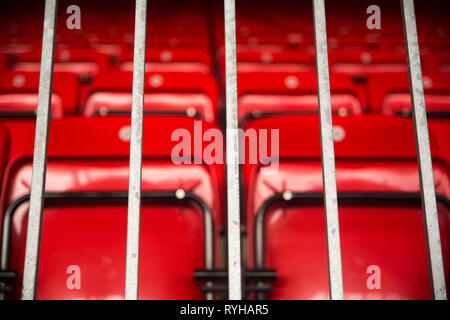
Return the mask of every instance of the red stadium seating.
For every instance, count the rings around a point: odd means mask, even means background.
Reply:
[[[331,50],[329,53],[329,63],[331,72],[337,74],[341,73],[355,75],[372,76],[373,74],[394,73],[398,73],[407,72],[406,60],[406,56],[404,52],[395,53],[387,51],[378,50],[376,51],[346,50]]]
[[[33,99],[37,99],[39,84],[39,71],[33,72],[3,72],[0,81],[0,101],[3,106],[2,110],[22,112],[28,112],[33,111],[37,108],[37,104],[33,104]],[[73,74],[64,72],[55,72],[53,78],[53,92],[55,96],[53,103],[53,115],[59,118],[63,114],[75,114],[77,110],[79,95],[78,77]],[[28,98],[21,103],[17,100],[17,96],[27,94]],[[14,106],[7,106],[7,104],[14,104]],[[14,111],[12,107],[18,107]]]
[[[262,72],[238,73],[239,117],[241,120],[248,117],[258,117],[265,114],[282,113],[313,113],[317,112],[317,82],[315,73],[311,72],[277,71],[272,72]],[[333,75],[330,79],[331,92],[332,96],[332,107],[335,112],[341,115],[354,114],[359,114],[363,113],[366,100],[365,89],[360,86],[347,75]]]
[[[37,299],[124,299],[125,279],[127,210],[134,47],[135,7],[134,1],[89,0],[58,0],[58,5],[43,224],[37,287]],[[330,85],[345,299],[432,299],[428,266],[410,92],[400,2],[387,0],[371,1],[325,1]],[[327,249],[322,179],[315,40],[312,1],[236,0],[236,52],[238,115],[239,127],[256,134],[258,144],[244,146],[246,162],[240,165],[242,271],[243,299],[328,299]],[[187,157],[192,163],[177,164],[171,157],[175,147],[174,134],[177,129],[195,139],[225,143],[226,110],[224,0],[170,1],[148,0],[145,67],[139,299],[226,299],[227,242],[225,166],[221,163],[208,164],[202,156],[208,146],[190,140]],[[1,272],[16,270],[18,279],[11,280],[13,291],[0,298],[19,299],[21,293],[41,61],[44,1],[0,1],[0,213],[3,237],[1,245],[0,291],[7,290]],[[415,0],[422,73],[447,288],[450,289],[450,29],[448,23],[449,1]],[[264,129],[278,129],[279,144],[269,130],[267,149],[280,157],[279,163],[264,164]],[[81,7],[81,29],[68,28],[66,7],[75,4]],[[367,6],[375,4],[381,8],[381,29],[371,29],[367,24]],[[78,266],[83,277],[80,291],[67,289],[68,269]],[[381,267],[381,289],[370,290],[367,284],[370,266]],[[202,134],[208,128],[223,134],[222,140]],[[222,274],[211,282],[206,268]],[[267,272],[266,276],[252,277],[254,270]],[[251,161],[256,146],[257,163]]]
[[[359,117],[357,122],[349,118],[335,118],[334,125],[341,132],[335,139],[337,187],[338,191],[344,287],[344,298],[349,299],[431,299],[423,221],[420,203],[419,183],[412,126],[409,120],[381,117]],[[278,278],[267,298],[274,299],[329,299],[326,248],[326,233],[322,194],[322,178],[320,158],[319,123],[317,117],[283,116],[257,120],[248,123],[247,129],[280,129],[279,149],[280,163],[276,174],[262,174],[261,165],[246,165],[244,171],[247,195],[246,221],[248,234],[248,255],[250,267],[276,269]],[[434,169],[436,191],[439,196],[438,209],[447,279],[450,268],[450,212],[448,199],[450,192],[449,166],[444,162],[436,161]],[[372,265],[380,266],[383,276],[381,289],[374,291],[367,287],[367,268]],[[432,144],[432,154],[438,157],[437,151]],[[260,250],[255,242],[266,244]],[[292,148],[293,140],[297,148]]]
[[[65,119],[52,122],[49,149],[46,190],[48,198],[44,213],[37,299],[114,299],[123,298],[124,287],[126,228],[126,204],[128,185],[129,117],[102,118],[88,119]],[[143,120],[145,127],[154,129],[145,131],[143,151],[144,157],[142,179],[143,196],[141,230],[141,248],[140,299],[200,299],[204,298],[199,284],[194,283],[193,270],[205,268],[205,245],[217,249],[217,236],[221,205],[218,187],[218,166],[196,165],[190,164],[174,165],[170,159],[172,145],[166,143],[170,139],[173,129],[184,128],[192,132],[193,120],[181,117],[156,117]],[[30,191],[32,142],[21,159],[9,166],[4,191],[2,197],[6,212],[11,217],[10,234],[10,268],[18,271],[19,280],[22,276],[28,204],[26,196]],[[80,266],[83,278],[82,290],[71,291],[66,286],[66,268],[74,264]],[[20,287],[16,287],[13,296],[20,295]],[[185,190],[183,195],[176,194],[177,190]],[[205,130],[212,127],[203,122]],[[186,157],[197,157],[195,152]]]
[[[217,108],[217,87],[215,82],[211,75],[207,73],[185,72],[158,72],[156,68],[155,72],[147,72],[145,76],[145,91],[150,93],[149,98],[145,99],[145,107],[149,112],[170,114],[183,112],[188,115],[199,117],[211,122],[217,121],[218,112]],[[129,71],[117,71],[109,73],[103,73],[97,77],[84,95],[84,114],[89,116],[95,114],[106,114],[110,112],[129,112],[131,109],[131,91],[133,74]],[[179,99],[183,99],[182,105]]]
[[[373,112],[387,114],[410,114],[411,108],[411,102],[408,75],[404,73],[402,74],[381,74],[372,76],[369,80],[368,85],[370,104],[372,108]],[[442,113],[449,113],[450,109],[449,99],[450,97],[450,74],[431,74],[423,73],[423,81],[425,93],[425,100],[427,111],[430,116]]]
[[[55,51],[55,57],[54,72],[62,72],[73,73],[79,76],[85,76],[93,77],[99,73],[107,70],[111,67],[113,62],[118,60],[121,53],[121,48],[116,45],[93,45],[85,47],[64,45],[58,45]],[[19,72],[39,72],[41,55],[40,48],[29,52],[9,56],[10,61],[13,61],[12,69]]]

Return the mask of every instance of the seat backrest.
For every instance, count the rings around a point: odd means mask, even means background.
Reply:
[[[44,212],[37,292],[37,299],[112,299],[123,298],[124,289],[126,230],[129,160],[129,117],[72,118],[53,121],[50,130],[46,186],[46,198]],[[182,128],[192,133],[194,124],[192,119],[181,117],[145,117],[144,125],[143,150],[141,230],[141,248],[140,299],[203,299],[204,295],[193,277],[194,269],[203,269],[210,260],[214,268],[220,216],[221,199],[218,188],[220,168],[203,164],[173,164],[171,157],[172,148],[178,143],[170,139],[174,130]],[[9,167],[2,197],[6,213],[11,215],[9,268],[18,271],[19,283],[22,276],[28,202],[26,196],[30,193],[32,147],[30,142],[27,154]],[[80,290],[72,290],[67,279],[69,271],[79,267],[82,286]],[[194,159],[203,150],[195,151],[185,156]],[[204,122],[202,126],[205,130],[216,127]],[[16,297],[21,293],[18,287],[12,295]]]
[[[398,73],[407,72],[406,57],[404,52],[393,52],[385,50],[362,51],[358,50],[333,50],[329,52],[329,59],[330,71],[337,74],[341,73],[356,76],[366,76],[370,78],[373,74],[394,73]]]
[[[211,122],[217,121],[218,112],[217,107],[218,96],[217,85],[213,77],[208,73],[186,72],[147,72],[145,75],[145,92],[150,94],[144,99],[146,111],[156,113],[169,114],[174,113],[183,113],[191,116],[195,116]],[[118,112],[130,113],[131,107],[132,71],[117,71],[100,74],[82,95],[83,103],[83,113],[86,115],[92,115],[97,113],[104,114]]]
[[[338,190],[344,293],[345,299],[431,299],[431,292],[428,270],[427,251],[420,197],[420,189],[412,123],[410,119],[375,116],[334,118],[337,191]],[[273,284],[273,291],[266,297],[273,299],[329,299],[325,218],[323,205],[322,172],[320,156],[319,121],[313,117],[281,116],[250,121],[245,129],[279,129],[279,168],[270,175],[263,174],[260,164],[244,164],[244,178],[246,189],[246,221],[248,236],[249,267],[276,269],[279,280]],[[450,190],[450,168],[448,163],[439,159],[437,146],[432,142],[432,153],[434,157],[434,180],[438,197],[438,208],[441,236],[446,270],[450,270],[450,210],[449,206]],[[381,273],[381,287],[374,291],[369,278],[375,269]]]
[[[17,106],[17,110],[13,110],[19,112],[23,111],[28,112],[33,111],[37,108],[37,104],[33,104],[37,99],[39,88],[39,70],[31,72],[18,72],[14,71],[2,73],[0,80],[0,99],[3,99],[2,105],[10,112],[12,107]],[[65,114],[75,114],[78,104],[79,84],[78,77],[74,74],[63,72],[55,72],[53,76],[53,93],[54,97],[52,107],[53,107],[52,116],[59,117]],[[25,98],[20,103],[21,97]]]
[[[284,70],[286,71],[268,72],[238,73],[238,89],[240,113],[239,115],[240,119],[251,116],[267,113],[317,113],[318,107],[316,74],[313,72],[296,72]],[[346,75],[331,75],[330,84],[333,110],[340,115],[355,114],[359,114],[363,113],[366,99],[364,88],[359,86],[352,78]]]
[[[116,45],[86,45],[88,46],[58,44],[55,49],[54,71],[61,72],[73,73],[79,76],[86,76],[95,77],[99,72],[103,72],[112,66],[113,62],[118,60],[121,53],[121,47]],[[38,72],[40,69],[41,49],[37,48],[35,50],[14,55],[10,58],[14,61],[12,68],[14,71],[23,72]]]
[[[404,114],[409,115],[411,110],[411,103],[409,81],[407,72],[399,74],[380,74],[372,76],[368,82],[370,105],[375,113],[391,114]],[[425,97],[425,104],[427,111],[430,115],[448,112],[450,111],[449,99],[450,95],[450,76],[444,73],[438,74],[439,73],[429,74],[423,73],[423,82]]]

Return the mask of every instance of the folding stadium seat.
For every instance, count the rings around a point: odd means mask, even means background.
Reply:
[[[15,158],[23,152],[28,130],[34,129],[36,119],[35,115],[37,107],[39,83],[39,72],[3,72],[0,78],[0,124],[4,126],[8,132],[9,138],[9,150],[8,159],[11,160]],[[75,75],[68,73],[55,72],[53,79],[53,90],[51,110],[51,115],[52,119],[59,119],[65,115],[74,114],[78,106],[78,79]]]
[[[3,107],[6,108],[8,103],[13,103],[16,108],[15,111],[19,112],[23,111],[28,113],[35,110],[37,106],[36,104],[39,86],[39,70],[34,72],[19,72],[15,71],[11,72],[3,72],[0,78],[0,99]],[[73,74],[64,72],[55,72],[53,78],[53,93],[55,97],[53,101],[55,109],[54,114],[60,116],[63,114],[75,114],[78,106],[79,82],[78,77]],[[24,98],[21,104],[20,97]]]
[[[372,76],[373,74],[386,73],[398,73],[407,72],[406,59],[405,52],[397,52],[378,50],[365,51],[357,50],[330,50],[328,55],[329,59],[330,71],[333,73],[342,73],[357,76]]]
[[[19,155],[20,155],[23,150],[26,138],[29,138],[24,133],[33,128],[35,128],[36,116],[36,111],[38,100],[37,94],[29,93],[24,93],[20,94],[0,94],[0,124],[7,130],[9,138],[10,144],[9,152],[7,153],[9,161]],[[63,108],[60,97],[54,94],[53,93],[52,100],[51,112],[52,119],[58,119],[63,117]]]
[[[427,251],[420,197],[420,190],[412,122],[408,119],[371,115],[355,117],[335,117],[334,122],[337,185],[338,195],[344,295],[344,299],[431,299],[431,289],[427,257]],[[246,196],[246,221],[248,240],[248,260],[249,268],[277,270],[277,280],[272,283],[274,289],[265,296],[270,299],[329,299],[325,214],[323,205],[322,178],[319,130],[319,118],[312,116],[281,116],[255,120],[248,123],[246,130],[279,129],[279,153],[273,152],[270,156],[280,155],[277,169],[265,174],[263,165],[244,164],[244,176]],[[434,161],[434,180],[436,188],[439,220],[447,287],[448,291],[450,270],[450,170],[447,162],[443,161],[431,138],[431,150]],[[372,291],[370,278],[374,269],[379,271],[381,286]]]
[[[280,71],[278,72],[262,72],[238,73],[239,117],[241,122],[252,117],[259,117],[272,114],[289,113],[289,114],[300,113],[316,113],[318,108],[317,91],[317,82],[315,72],[304,72]],[[351,78],[346,75],[331,75],[330,83],[331,85],[331,98],[333,111],[340,115],[357,114],[363,113],[366,100],[365,93],[365,88],[361,88]]]
[[[203,119],[209,122],[217,122],[217,94],[217,85],[214,78],[208,73],[198,72],[184,72],[180,71],[168,72],[165,67],[161,67],[160,72],[157,67],[145,73],[145,85],[144,110],[148,113],[173,114],[182,114]],[[87,116],[98,114],[102,115],[118,113],[130,113],[131,106],[132,71],[116,71],[99,75],[91,85],[88,92],[83,93],[84,108],[83,114]]]
[[[121,54],[122,48],[116,45],[107,45],[101,44],[80,46],[82,45],[63,45],[61,44],[56,46],[55,53],[55,58],[54,71],[72,73],[82,77],[95,77],[99,72],[104,72],[111,67],[113,63],[117,63]],[[41,51],[38,47],[36,50],[20,54],[10,55],[9,60],[12,64],[10,69],[20,72],[38,72],[40,68]]]
[[[370,104],[373,112],[394,115],[405,115],[409,116],[411,113],[411,101],[408,74],[403,72],[402,74],[385,74],[373,75],[369,80],[368,85]],[[450,74],[446,73],[437,73],[431,74],[423,73],[423,82],[425,93],[425,100],[427,111],[432,121],[432,117],[447,117],[450,111]]]
[[[130,117],[69,118],[52,121],[50,129],[45,199],[37,290],[37,299],[122,299],[124,293],[125,277],[128,180],[129,176]],[[190,164],[174,164],[171,158],[172,149],[177,143],[171,139],[175,129],[185,130],[194,136],[194,120],[183,117],[145,117],[144,122],[142,178],[142,192],[139,292],[140,299],[201,299],[205,297],[198,283],[194,281],[193,273],[195,269],[214,268],[217,262],[218,229],[223,220],[221,213],[222,202],[218,185],[221,181],[222,165]],[[33,149],[33,133],[30,131],[30,139],[23,157],[9,167],[2,196],[4,209],[3,224],[3,246],[2,269],[17,270],[18,278],[15,288],[8,298],[18,298],[20,293],[24,256]],[[66,285],[72,269],[77,267],[81,273],[81,290],[72,290]],[[202,157],[203,149],[186,152],[183,157],[192,161]],[[217,128],[209,123],[202,122],[203,129]]]
[[[425,96],[425,105],[428,117],[428,127],[431,134],[431,139],[435,139],[441,155],[450,163],[450,150],[448,147],[450,139],[450,128],[449,124],[450,106],[450,74],[446,73],[437,73],[431,74],[423,73],[423,80]],[[392,115],[408,117],[412,116],[410,92],[408,74],[381,75],[375,75],[368,81],[369,98],[371,109],[374,113],[380,113],[388,115]]]

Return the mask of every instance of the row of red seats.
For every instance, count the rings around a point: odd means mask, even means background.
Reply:
[[[45,201],[37,291],[37,299],[121,299],[124,291],[129,145],[132,72],[132,40],[126,34],[132,32],[133,10],[117,17],[114,33],[105,23],[106,15],[93,20],[89,35],[66,32],[58,39],[79,44],[57,48],[54,78]],[[247,162],[241,166],[243,246],[243,267],[250,269],[276,269],[277,277],[266,294],[247,292],[246,298],[295,299],[325,299],[329,298],[322,192],[321,162],[316,79],[311,51],[311,7],[292,1],[276,4],[281,10],[270,9],[268,0],[257,5],[238,1],[238,32],[250,45],[238,45],[238,70],[239,118],[242,128],[255,132],[259,143],[263,137],[259,132],[269,129],[269,156],[280,156],[275,171],[268,175],[264,172],[268,165]],[[431,294],[412,119],[392,116],[410,114],[409,86],[404,53],[379,49],[395,44],[384,35],[396,35],[397,27],[388,27],[364,51],[353,47],[358,37],[339,39],[346,31],[331,19],[330,59],[332,107],[336,115],[347,116],[333,118],[345,293],[347,299],[430,299]],[[203,130],[220,130],[223,78],[216,76],[216,55],[222,61],[220,19],[216,15],[214,53],[210,54],[206,15],[194,13],[208,7],[204,2],[185,19],[176,14],[159,15],[153,10],[148,20],[156,25],[167,24],[158,30],[147,51],[147,63],[143,146],[140,299],[205,299],[205,285],[194,277],[195,269],[226,269],[224,178],[224,165],[200,162],[208,145],[205,141],[200,151],[189,143],[184,159],[192,163],[178,165],[173,162],[174,132],[181,129],[195,139],[199,118]],[[17,277],[7,298],[20,298],[31,176],[40,54],[38,34],[30,32],[29,40],[35,47],[21,48],[24,33],[9,30],[17,39],[1,49],[0,60],[9,70],[0,74],[0,109],[4,111],[0,120],[0,157],[2,233],[1,270],[16,270]],[[450,176],[450,127],[446,118],[450,105],[445,40],[432,38],[425,45],[431,50],[422,52],[426,101],[430,118],[429,127],[447,286],[450,282],[450,214],[449,210]],[[382,288],[373,292],[367,285],[367,268],[373,264],[382,270]],[[67,269],[72,266],[80,267],[82,284],[78,291],[67,288]],[[258,19],[245,20],[245,5],[260,15],[270,13],[273,17],[263,23]],[[271,129],[279,130],[278,149],[271,145]],[[426,25],[426,34],[440,34],[437,27]],[[160,3],[160,10],[170,13],[171,5]],[[184,30],[173,28],[183,18]],[[250,146],[244,149],[249,157],[254,149]],[[305,34],[295,38],[304,27]],[[160,44],[155,50],[153,40]]]
[[[398,73],[407,72],[407,67],[405,50],[396,52],[385,50],[353,50],[331,49],[328,52],[328,59],[331,73],[369,76],[373,74],[384,73]],[[238,69],[244,72],[261,71],[275,69],[299,69],[308,71],[314,69],[315,65],[314,56],[316,50],[312,46],[310,50],[290,49],[283,49],[276,46],[250,46],[242,45],[237,47],[237,57]],[[450,71],[450,62],[449,51],[439,50],[422,50],[421,55],[421,59],[423,70],[430,73],[446,73]],[[224,60],[225,54],[223,46],[219,48],[219,60],[222,74],[225,69]]]
[[[59,2],[56,39],[57,43],[66,43],[82,45],[115,44],[125,47],[131,47],[133,42],[134,24],[134,4],[127,1],[113,1],[98,0],[94,2],[80,1],[76,4],[64,0]],[[160,45],[174,47],[183,46],[203,48],[208,48],[208,22],[205,2],[201,0],[187,3],[178,3],[176,7],[164,1],[153,1],[148,6],[148,40],[151,45]],[[28,22],[37,21],[42,24],[44,13],[44,4],[40,2],[18,1],[10,4],[2,4],[3,18],[0,22],[0,26],[4,32],[0,36],[0,43],[10,44],[31,43],[39,46],[43,30]],[[65,10],[72,7],[77,4],[80,9],[81,30],[67,28],[67,21],[74,23],[70,18],[74,12]]]
[[[146,87],[145,108],[148,112],[165,113],[169,114],[174,112],[198,117],[211,122],[219,122],[219,95],[216,81],[209,71],[190,65],[185,66],[188,71],[175,68],[170,72],[165,66],[149,63],[145,80]],[[317,112],[317,92],[315,72],[295,71],[291,70],[268,72],[251,71],[238,73],[238,88],[240,111],[239,118],[242,120],[249,117],[282,112]],[[72,73],[54,71],[54,81],[53,118],[59,118],[68,115],[80,115],[91,116],[97,114],[130,113],[131,102],[132,67],[128,69],[101,73],[91,82],[80,82],[78,77]],[[380,73],[371,75],[369,79],[361,81],[344,74],[332,74],[330,78],[333,110],[339,115],[370,113],[377,113],[397,115],[408,115],[411,109],[408,75],[404,73]],[[3,115],[17,116],[33,114],[36,106],[39,83],[39,72],[3,72],[0,82],[0,105]],[[432,74],[423,73],[427,110],[431,116],[448,114],[450,107],[450,73]]]
[[[387,0],[380,0],[375,3],[365,0],[356,2],[349,0],[345,0],[337,2],[326,1],[327,32],[332,46],[342,49],[354,49],[365,50],[377,48],[384,48],[388,50],[396,49],[403,44],[403,35],[400,3]],[[253,46],[276,45],[283,48],[299,48],[306,49],[314,45],[313,13],[312,2],[279,1],[275,3],[270,1],[247,1],[236,4],[236,14],[237,44]],[[432,7],[424,0],[415,1],[417,21],[420,26],[419,37],[423,48],[449,49],[449,30],[446,13],[449,7],[444,1],[439,1]],[[215,1],[215,32],[218,46],[223,45],[224,41],[223,6],[221,1]],[[374,11],[367,12],[368,8],[374,5],[378,6],[380,10],[380,28],[370,29],[367,24],[368,17],[373,16]]]
[[[335,138],[337,185],[340,198],[340,214],[345,297],[351,299],[431,299],[425,238],[420,201],[419,182],[412,125],[411,120],[381,116],[336,118],[334,126],[340,132]],[[126,192],[128,184],[129,117],[97,117],[55,120],[51,122],[46,188],[47,198],[44,214],[37,299],[93,299],[122,298],[124,287],[126,216]],[[277,170],[270,175],[264,174],[264,164],[244,164],[242,174],[246,204],[244,224],[247,230],[248,268],[277,269],[277,279],[267,297],[275,299],[327,299],[329,294],[327,277],[325,224],[321,197],[322,185],[320,157],[319,122],[317,116],[281,116],[251,121],[246,125],[246,130],[279,129],[279,162]],[[193,271],[204,268],[212,253],[215,268],[225,263],[219,253],[219,230],[224,226],[223,207],[223,166],[219,164],[174,164],[170,157],[176,142],[171,137],[174,129],[184,128],[194,136],[194,120],[180,117],[146,116],[144,120],[143,203],[141,230],[141,254],[140,299],[199,299],[203,297],[200,283],[194,282]],[[33,129],[22,133],[28,136],[22,156],[8,166],[2,190],[2,211],[8,218],[2,229],[8,240],[7,268],[17,270],[20,284],[23,261],[33,146]],[[450,271],[450,214],[449,209],[450,175],[447,139],[435,134],[431,125],[430,133],[445,269]],[[69,264],[79,265],[86,278],[81,290],[67,290],[65,270]],[[366,267],[375,264],[383,270],[383,287],[373,292],[366,285]],[[187,150],[186,159],[202,158],[197,150]],[[203,131],[215,127],[209,123],[202,122]],[[10,297],[18,297],[21,289],[18,285]]]
[[[332,74],[343,74],[351,77],[352,84],[345,76],[335,78],[331,85],[342,89],[346,85],[346,96],[332,97],[336,102],[334,109],[341,115],[366,112],[393,114],[409,114],[410,107],[404,97],[397,97],[393,100],[390,94],[398,90],[404,93],[403,76],[394,75],[402,81],[401,89],[395,88],[395,84],[380,95],[377,88],[391,75],[378,75],[382,73],[406,73],[405,57],[404,52],[393,53],[386,50],[344,50],[339,47],[329,53],[330,67]],[[314,70],[313,53],[307,50],[287,49],[274,45],[268,46],[238,46],[238,83],[241,94],[277,91],[281,94],[304,94],[310,92],[310,74],[300,75],[295,73],[310,73]],[[55,71],[74,73],[82,77],[82,81],[85,82],[102,73],[102,77],[120,77],[124,75],[109,73],[116,69],[111,65],[119,63],[119,70],[132,70],[132,52],[110,44],[92,46],[70,47],[65,46],[57,47]],[[212,63],[208,50],[191,48],[177,49],[155,48],[148,50],[149,71],[157,72],[150,87],[158,86],[162,92],[167,75],[158,73],[185,72],[184,78],[197,79],[196,72],[214,74]],[[422,56],[423,69],[426,74],[425,86],[432,96],[427,98],[430,114],[445,114],[448,110],[448,98],[445,86],[447,76],[439,73],[446,73],[449,64],[449,55],[444,51],[423,51]],[[124,102],[113,104],[118,95],[113,94],[109,96],[96,94],[93,104],[86,105],[86,93],[97,91],[97,85],[101,85],[103,91],[112,91],[118,88],[107,88],[100,79],[92,85],[66,86],[69,92],[79,92],[75,102],[71,99],[61,98],[66,115],[75,114],[91,115],[93,113],[126,112],[130,109],[129,98],[119,96]],[[261,107],[254,106],[255,97],[245,97],[243,103],[244,117],[287,110],[299,112],[314,112],[316,99],[309,95],[293,103],[291,97],[277,97],[271,100],[273,105],[260,101]],[[38,48],[28,49],[13,46],[5,51],[5,61],[14,72],[38,72],[40,55]],[[194,115],[200,115],[208,121],[218,121],[216,106],[221,104],[214,93],[201,99],[212,99],[212,103],[207,103],[197,107],[190,105],[180,110],[179,103],[155,105],[153,111],[158,113],[167,108]],[[186,87],[182,90],[203,92],[203,83],[186,82]],[[384,36],[396,28],[389,22],[383,30],[383,42],[389,42]],[[224,68],[224,55],[223,48],[219,48],[219,60],[222,72]],[[291,10],[283,8],[277,19],[284,26],[282,19]],[[274,74],[277,78],[284,78],[284,85],[279,81],[266,80]],[[241,87],[249,87],[248,80],[255,83],[250,83],[251,91],[241,90]],[[242,27],[251,30],[259,28],[257,24],[250,27]],[[8,94],[9,84],[2,88]],[[196,14],[191,19],[202,21]],[[363,78],[367,78],[367,85],[363,85]],[[247,18],[244,13],[242,20],[244,24]],[[223,26],[217,18],[216,25]],[[308,78],[305,85],[301,79]],[[126,90],[125,86],[117,91]],[[168,31],[172,27],[165,27]]]

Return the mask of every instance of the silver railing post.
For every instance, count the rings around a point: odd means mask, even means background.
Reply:
[[[147,0],[136,0],[134,49],[133,72],[132,102],[131,125],[130,152],[129,175],[128,207],[127,230],[126,269],[125,300],[138,300],[139,268],[140,225],[142,161],[143,122],[144,106],[145,57],[146,43]]]
[[[325,8],[324,0],[313,0],[315,46],[319,108],[320,131],[323,185],[327,235],[327,245],[330,297],[332,300],[341,300],[344,298],[343,289],[342,268],[340,242],[340,235],[337,196],[335,165],[335,160],[333,140],[332,116],[330,96],[330,89],[328,59]]]
[[[33,162],[30,201],[27,232],[25,256],[22,292],[22,300],[31,300],[35,299],[39,262],[41,229],[44,200],[44,194],[46,173],[49,126],[51,106],[54,54],[57,8],[57,0],[46,0],[44,22],[39,87],[35,138]]]
[[[428,252],[430,276],[433,293],[433,297],[438,300],[443,300],[447,299],[446,290],[445,276],[437,210],[436,197],[434,184],[430,144],[428,132],[423,83],[416,22],[414,4],[414,0],[401,0],[403,24],[408,64],[408,68],[415,135],[421,193],[424,221]]]
[[[235,10],[235,0],[224,0],[225,26],[225,55],[226,77],[226,157],[227,179],[227,217],[228,239],[228,291],[230,300],[240,300],[242,287],[241,282],[241,246],[240,237],[239,172],[239,149],[237,95],[236,53],[236,33]]]

